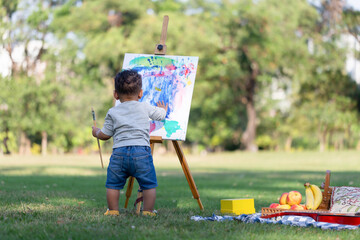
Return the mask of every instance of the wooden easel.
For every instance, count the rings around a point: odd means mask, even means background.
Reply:
[[[194,199],[196,199],[201,210],[205,209],[204,208],[200,199],[200,196],[191,173],[184,154],[178,141],[175,140],[171,140],[172,142],[181,165],[185,176],[187,180]],[[167,50],[166,43],[167,32],[169,17],[164,15],[161,36],[160,43],[156,45],[155,55],[165,55]],[[134,183],[134,177],[131,176],[128,181],[127,189],[126,194],[126,199],[124,208],[127,208],[128,204],[132,191]],[[156,143],[162,143],[163,141],[162,137],[156,136],[151,136],[150,139],[151,152],[153,156],[155,142]],[[137,197],[137,201],[135,202],[136,208],[136,213],[140,213],[141,204],[140,200],[142,197],[142,193],[140,189],[139,189]]]

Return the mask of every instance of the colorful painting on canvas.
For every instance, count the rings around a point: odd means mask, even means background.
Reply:
[[[150,121],[150,136],[160,136],[164,139],[176,140],[180,140],[184,141],[186,137],[186,133],[190,111],[192,96],[193,92],[198,61],[198,57],[180,56],[135,54],[125,54],[123,65],[123,69],[133,69],[138,71],[142,75],[143,83],[143,98],[139,101],[146,101],[153,105],[160,101],[164,101],[169,106],[165,120],[160,122],[156,121]]]

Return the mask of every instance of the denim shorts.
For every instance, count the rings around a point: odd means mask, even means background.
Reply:
[[[110,162],[108,167],[107,172],[106,188],[113,189],[123,189],[124,186],[128,177],[131,176],[135,177],[137,180],[141,189],[145,190],[154,188],[158,186],[157,181],[155,169],[153,163],[153,159],[151,153],[151,148],[148,146],[127,146],[113,149],[112,154],[110,158]]]

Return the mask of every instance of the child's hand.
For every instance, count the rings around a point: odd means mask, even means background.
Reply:
[[[97,138],[101,140],[107,140],[111,138],[111,136],[109,136],[103,133],[100,128],[98,128],[93,126],[92,129],[92,135],[96,138]]]
[[[165,110],[167,113],[168,105],[167,103],[165,106],[164,101],[159,102],[161,101],[159,101],[157,104],[158,107],[165,109]]]
[[[101,131],[99,128],[92,126],[92,135],[96,138],[98,138],[98,135]]]

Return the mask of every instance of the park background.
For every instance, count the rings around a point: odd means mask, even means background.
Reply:
[[[320,185],[324,180],[326,170],[331,170],[331,186],[359,186],[360,110],[359,28],[360,20],[358,1],[323,0],[316,1],[296,0],[182,0],[176,1],[164,0],[0,0],[0,141],[0,239],[268,239],[359,239],[359,230],[327,231],[315,228],[303,228],[280,225],[248,224],[235,221],[223,222],[196,222],[189,219],[194,215],[209,216],[220,213],[220,200],[228,198],[254,198],[256,212],[278,200],[282,193],[295,190],[305,195],[304,182]],[[106,170],[101,168],[96,140],[91,136],[92,117],[91,106],[96,110],[98,127],[102,125],[106,112],[114,103],[112,96],[114,75],[121,70],[124,53],[139,53],[152,54],[160,38],[163,15],[170,17],[167,39],[167,55],[199,56],[199,67],[197,73],[186,140],[182,146],[205,209],[201,212],[192,195],[177,158],[168,142],[155,145],[154,162],[159,183],[156,205],[158,216],[154,219],[138,217],[131,206],[127,209],[121,209],[120,217],[112,218],[102,215],[106,210],[105,186]],[[107,167],[112,141],[102,142],[104,165]],[[134,192],[129,203],[134,203],[136,197]],[[120,206],[125,203],[122,191]]]
[[[359,103],[360,99],[359,24],[360,20],[359,9],[345,1],[334,0],[320,1],[265,0],[261,1],[172,1],[168,0],[146,1],[78,1],[74,0],[42,1],[29,0],[15,1],[3,0],[0,5],[1,23],[0,138],[6,142],[7,148],[2,144],[1,151],[24,154],[93,153],[97,148],[96,142],[91,136],[91,106],[95,109],[99,126],[101,126],[107,110],[113,106],[113,77],[121,68],[125,52],[152,54],[160,38],[163,15],[168,15],[170,19],[167,41],[168,55],[199,56],[199,67],[197,73],[186,140],[183,146],[193,153],[236,150],[274,150],[279,151],[360,149]],[[111,152],[111,140],[102,145],[105,152]],[[167,151],[172,149],[164,144]]]

